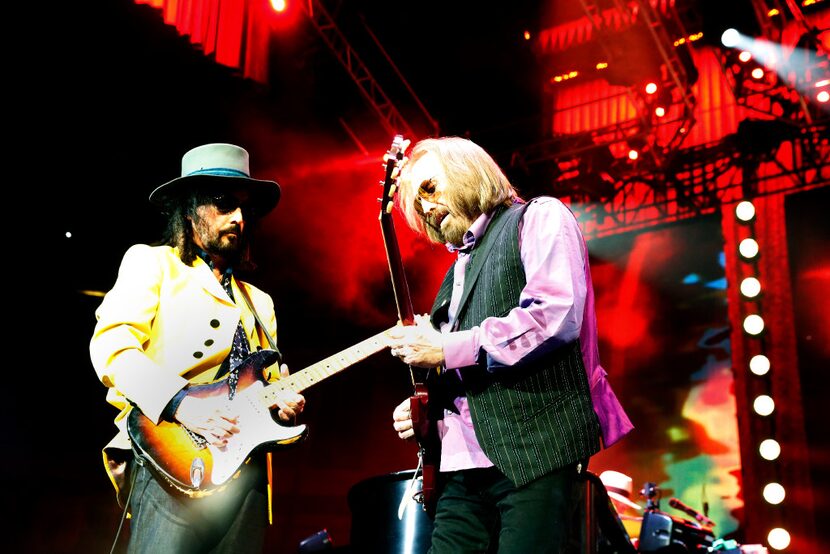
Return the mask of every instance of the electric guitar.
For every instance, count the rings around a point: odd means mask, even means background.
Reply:
[[[268,349],[257,351],[249,356],[239,365],[236,392],[232,400],[227,400],[230,409],[238,414],[237,426],[241,431],[232,435],[224,447],[217,447],[178,423],[162,422],[156,425],[136,407],[128,414],[127,429],[133,445],[158,480],[188,497],[201,497],[220,492],[236,477],[255,451],[276,449],[299,442],[307,433],[306,425],[287,426],[277,423],[273,418],[270,410],[276,403],[277,395],[283,391],[300,392],[348,368],[386,347],[385,331],[306,368],[272,383],[266,381],[263,370],[278,361],[278,353]],[[188,386],[188,395],[200,398],[229,398],[228,376],[214,382]]]
[[[406,145],[402,135],[396,135],[389,150],[384,157],[385,177],[382,183],[383,189],[383,196],[380,200],[381,207],[379,217],[399,319],[403,325],[414,325],[414,311],[394,227],[392,212],[394,205],[394,197],[397,191],[397,178],[402,166]],[[414,393],[409,400],[414,434],[419,446],[419,464],[422,469],[422,490],[415,498],[429,514],[433,515],[437,499],[436,480],[440,459],[440,444],[434,422],[429,416],[429,394],[427,380],[435,370],[424,370],[409,366]]]

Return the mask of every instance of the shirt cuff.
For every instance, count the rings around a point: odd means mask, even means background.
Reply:
[[[443,335],[443,347],[446,369],[455,369],[474,365],[478,362],[479,346],[479,327],[474,327],[473,329],[447,333]]]

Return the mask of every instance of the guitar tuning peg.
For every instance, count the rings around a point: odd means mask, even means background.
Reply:
[[[391,178],[396,180],[400,172],[400,170],[398,166],[394,167],[391,174]]]
[[[380,186],[384,186],[384,180],[379,180],[378,183]]]
[[[406,139],[402,142],[401,147],[401,152],[405,152],[411,143],[411,141],[410,139]]]
[[[390,187],[389,192],[389,198],[394,197],[395,194],[397,189],[397,185],[396,184],[392,184]]]
[[[394,209],[394,204],[393,202],[389,202],[386,207],[386,210],[385,210],[387,214],[391,214],[393,209]]]

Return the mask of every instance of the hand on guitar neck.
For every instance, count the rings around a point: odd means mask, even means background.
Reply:
[[[434,328],[427,315],[417,315],[414,319],[414,325],[405,326],[400,324],[388,332],[390,350],[392,355],[397,357],[410,366],[430,368],[440,366],[444,364],[443,342],[441,333]]]
[[[217,447],[224,447],[232,435],[241,431],[237,425],[239,416],[233,404],[225,398],[219,397],[212,397],[200,398],[193,396],[184,396],[174,416],[176,420],[189,430],[203,437],[211,444]],[[302,395],[289,391],[281,391],[275,398],[279,418],[283,421],[288,422],[292,420],[303,411],[305,400]],[[285,378],[289,376],[289,370],[285,363],[280,368],[281,377]]]

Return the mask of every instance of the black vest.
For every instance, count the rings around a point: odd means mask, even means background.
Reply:
[[[487,371],[485,358],[477,365],[462,369],[463,393],[467,396],[476,436],[486,456],[518,487],[556,469],[585,459],[599,450],[600,427],[592,403],[578,340],[536,358],[512,367]],[[485,234],[476,244],[466,270],[464,290],[453,330],[466,330],[478,325],[486,318],[503,316],[519,305],[520,294],[527,281],[519,253],[518,224],[527,205],[518,204],[507,209],[497,208]],[[452,291],[454,272],[450,266],[432,309],[433,322],[436,326],[447,319],[447,310]],[[443,375],[437,386],[448,386],[453,376]]]

